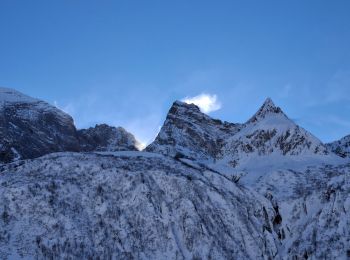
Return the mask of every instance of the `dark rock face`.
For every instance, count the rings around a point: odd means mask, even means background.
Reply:
[[[331,143],[326,144],[328,149],[343,158],[350,157],[350,135],[347,135],[339,140]]]
[[[39,157],[46,154],[56,152],[71,151],[75,152],[99,150],[100,151],[135,150],[137,142],[134,137],[123,129],[102,125],[87,129],[78,131],[74,125],[72,117],[53,106],[43,101],[29,97],[12,89],[0,88],[0,163],[7,163],[19,159],[27,159]]]
[[[240,124],[234,124],[210,118],[207,114],[203,114],[197,106],[193,104],[187,104],[179,101],[175,101],[170,109],[164,124],[154,142],[147,147],[146,151],[161,153],[165,155],[175,156],[180,153],[186,157],[198,159],[211,159],[215,158],[223,145],[224,141],[227,137],[235,134],[240,128]]]
[[[133,135],[128,132],[124,129],[120,127],[116,128],[105,124],[101,124],[87,129],[78,130],[78,134],[80,143],[80,151],[108,151],[137,150],[138,143]]]

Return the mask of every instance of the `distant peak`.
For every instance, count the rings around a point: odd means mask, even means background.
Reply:
[[[248,123],[252,123],[264,118],[265,118],[266,115],[271,114],[284,114],[280,107],[277,107],[274,103],[271,98],[268,97],[264,102],[263,104],[256,113],[249,121],[248,119]]]

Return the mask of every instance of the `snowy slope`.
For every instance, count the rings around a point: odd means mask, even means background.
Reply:
[[[235,183],[215,172],[196,169],[178,160],[152,153],[127,151],[123,152],[100,152],[96,154],[63,153],[48,155],[34,160],[20,161],[0,166],[0,199],[3,203],[0,209],[0,258],[18,259],[74,258],[104,258],[191,259],[195,258],[208,259],[298,259],[302,259],[306,256],[312,259],[346,259],[349,249],[350,233],[350,165],[310,167],[304,172],[291,170],[271,171],[249,188]]]
[[[0,199],[3,203],[0,208],[0,259],[25,257],[30,259],[65,258],[85,259],[89,258],[118,259],[209,259],[229,259],[233,257],[240,259],[268,259],[277,254],[276,235],[272,230],[272,222],[276,214],[268,200],[261,196],[231,182],[219,175],[208,171],[202,172],[187,166],[178,161],[155,154],[139,152],[118,152],[111,154],[79,154],[69,153],[53,154],[33,160],[16,162],[2,166],[0,172]]]
[[[298,171],[290,169],[272,171],[262,176],[252,187],[263,195],[270,199],[275,209],[281,216],[280,221],[275,227],[275,232],[278,233],[281,241],[279,248],[279,254],[282,256],[298,256],[300,259],[308,257],[312,259],[348,259],[350,253],[350,163],[336,166],[329,165],[308,167],[305,171]]]

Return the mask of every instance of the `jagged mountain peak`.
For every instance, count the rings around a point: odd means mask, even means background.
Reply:
[[[172,156],[175,156],[179,154],[185,155],[185,157],[201,159],[215,158],[215,157],[223,143],[223,141],[226,137],[235,134],[239,129],[240,125],[226,122],[216,119],[214,119],[200,111],[199,107],[193,104],[189,104],[179,101],[175,101],[172,105],[168,113],[165,121],[161,129],[154,142],[149,145],[146,149],[146,151],[155,152]]]
[[[322,143],[314,136],[296,124],[285,115],[280,107],[276,106],[271,98],[267,98],[263,104],[254,116],[244,124],[234,124],[215,119],[201,112],[199,108],[193,104],[187,104],[180,101],[175,101],[170,109],[165,122],[155,141],[147,147],[147,151],[156,152],[172,156],[178,156],[179,153],[188,158],[195,159],[209,159],[217,162],[222,160],[225,164],[227,162],[235,167],[243,158],[252,158],[257,156],[276,155],[291,155],[295,156],[303,154],[314,155],[323,155],[327,153],[326,149]]]
[[[275,104],[269,96],[268,99],[267,97],[263,104],[259,110],[259,111],[267,113],[265,112],[268,112],[276,113],[280,112],[281,109],[275,105]]]
[[[168,116],[175,115],[180,115],[198,113],[203,114],[200,110],[198,106],[194,104],[190,104],[177,100],[176,100],[172,105],[168,113]]]
[[[275,114],[282,115],[282,116],[287,118],[287,117],[283,112],[281,108],[275,105],[271,98],[268,97],[264,102],[262,106],[259,109],[253,116],[253,117],[248,120],[247,123],[253,123],[259,120],[263,119],[268,115]]]

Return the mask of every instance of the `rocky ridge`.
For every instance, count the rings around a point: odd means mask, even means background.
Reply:
[[[348,135],[344,137],[337,141],[335,141],[331,143],[326,144],[329,150],[344,158],[346,157],[350,157],[350,135]]]
[[[73,151],[78,152],[91,151],[95,149],[102,151],[128,150],[136,150],[137,142],[132,135],[121,128],[117,128],[105,125],[98,126],[85,130],[77,130],[74,124],[72,117],[55,107],[45,102],[25,95],[15,90],[6,88],[0,88],[0,162],[5,163],[20,159],[24,159],[35,158],[52,152]]]
[[[174,102],[160,131],[154,142],[149,145],[145,150],[173,156],[179,156],[195,160],[220,161],[234,167],[248,157],[261,156],[276,154],[284,156],[315,155],[326,155],[328,152],[324,144],[311,134],[288,118],[279,107],[275,106],[271,99],[268,98],[255,115],[244,124],[235,124],[224,122],[211,118],[200,111],[198,107],[193,104],[188,104],[178,101]]]

